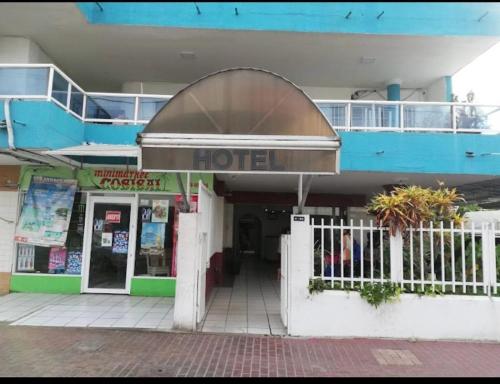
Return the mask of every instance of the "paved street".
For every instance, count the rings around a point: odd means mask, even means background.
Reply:
[[[385,340],[352,339],[346,340],[226,334],[193,334],[139,330],[39,327],[23,326],[19,327],[2,324],[0,328],[0,376],[230,376],[236,377],[289,376],[500,376],[500,344],[451,342],[417,342]]]

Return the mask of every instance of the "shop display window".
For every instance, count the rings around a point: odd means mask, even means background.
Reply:
[[[139,206],[137,230],[135,263],[134,276],[170,277],[172,273],[173,239],[173,231],[174,213],[173,196],[159,195],[140,195],[139,200]]]
[[[86,194],[81,192],[76,192],[66,242],[64,247],[49,247],[37,246],[29,244],[17,243],[16,250],[16,260],[15,271],[21,273],[65,274],[70,275],[81,275],[82,267],[82,254],[85,222]],[[24,194],[20,197],[24,199]]]

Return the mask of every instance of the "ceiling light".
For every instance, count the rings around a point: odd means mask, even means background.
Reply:
[[[360,63],[363,64],[371,64],[375,63],[376,59],[372,57],[361,57],[360,59]]]
[[[181,51],[180,54],[181,58],[188,60],[192,60],[196,58],[196,56],[194,52],[192,51]]]

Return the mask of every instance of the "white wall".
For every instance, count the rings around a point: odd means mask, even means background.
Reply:
[[[372,307],[357,292],[325,291],[318,294],[304,297],[296,303],[303,310],[295,312],[293,320],[293,335],[311,336],[358,337],[368,337],[467,340],[490,340],[500,341],[500,298],[461,296],[453,296],[419,297],[415,294],[402,294],[399,301],[383,304],[377,308]]]
[[[430,101],[439,102],[446,102],[446,85],[444,79],[444,77],[442,77],[430,84],[427,88],[426,96],[425,101],[427,101],[432,102]]]
[[[168,95],[173,95],[189,84],[161,82],[142,82],[135,81],[131,82],[127,82],[122,85],[122,93],[136,93]],[[317,99],[344,100],[350,100],[351,96],[358,88],[322,87],[299,86],[310,98]],[[425,101],[425,98],[421,91],[415,91],[411,89],[401,89],[401,98],[404,99],[411,95],[408,100],[417,101]],[[363,100],[385,100],[387,96],[386,88],[378,90],[382,97],[375,92],[363,98]]]
[[[0,191],[0,272],[11,272],[14,249],[13,244],[14,240],[15,224],[17,212],[18,198],[18,191]],[[3,219],[14,222],[12,223],[8,223]]]
[[[22,37],[0,37],[0,63],[49,63],[53,62],[43,50],[32,40]]]
[[[174,306],[174,328],[192,331],[196,330],[196,318],[197,274],[200,269],[205,270],[205,266],[200,266],[200,253],[198,237],[200,222],[200,213],[179,213],[179,220],[177,270],[175,301]]]

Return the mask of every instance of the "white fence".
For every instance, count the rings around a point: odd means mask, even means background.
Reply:
[[[80,120],[85,122],[123,124],[147,124],[150,120],[168,101],[173,95],[133,94],[86,92],[54,64],[0,64],[0,98],[31,99],[51,101]],[[318,99],[314,101],[335,129],[342,130],[384,131],[450,132],[495,134],[500,132],[500,105],[484,105],[465,103],[431,102],[347,100],[332,100]]]
[[[397,282],[407,292],[424,292],[429,289],[433,292],[488,295],[497,294],[500,275],[497,271],[497,258],[500,258],[500,245],[497,252],[495,240],[500,234],[491,223],[474,224],[455,228],[453,224],[440,222],[436,228],[432,223],[423,223],[417,228],[410,228],[402,235],[390,236],[388,228],[378,227],[371,221],[366,225],[361,219],[356,226],[352,220],[346,226],[342,220],[339,224],[321,219],[319,223],[313,219],[310,227],[311,245],[312,278],[319,278],[330,283],[331,288],[362,288],[366,282]]]

